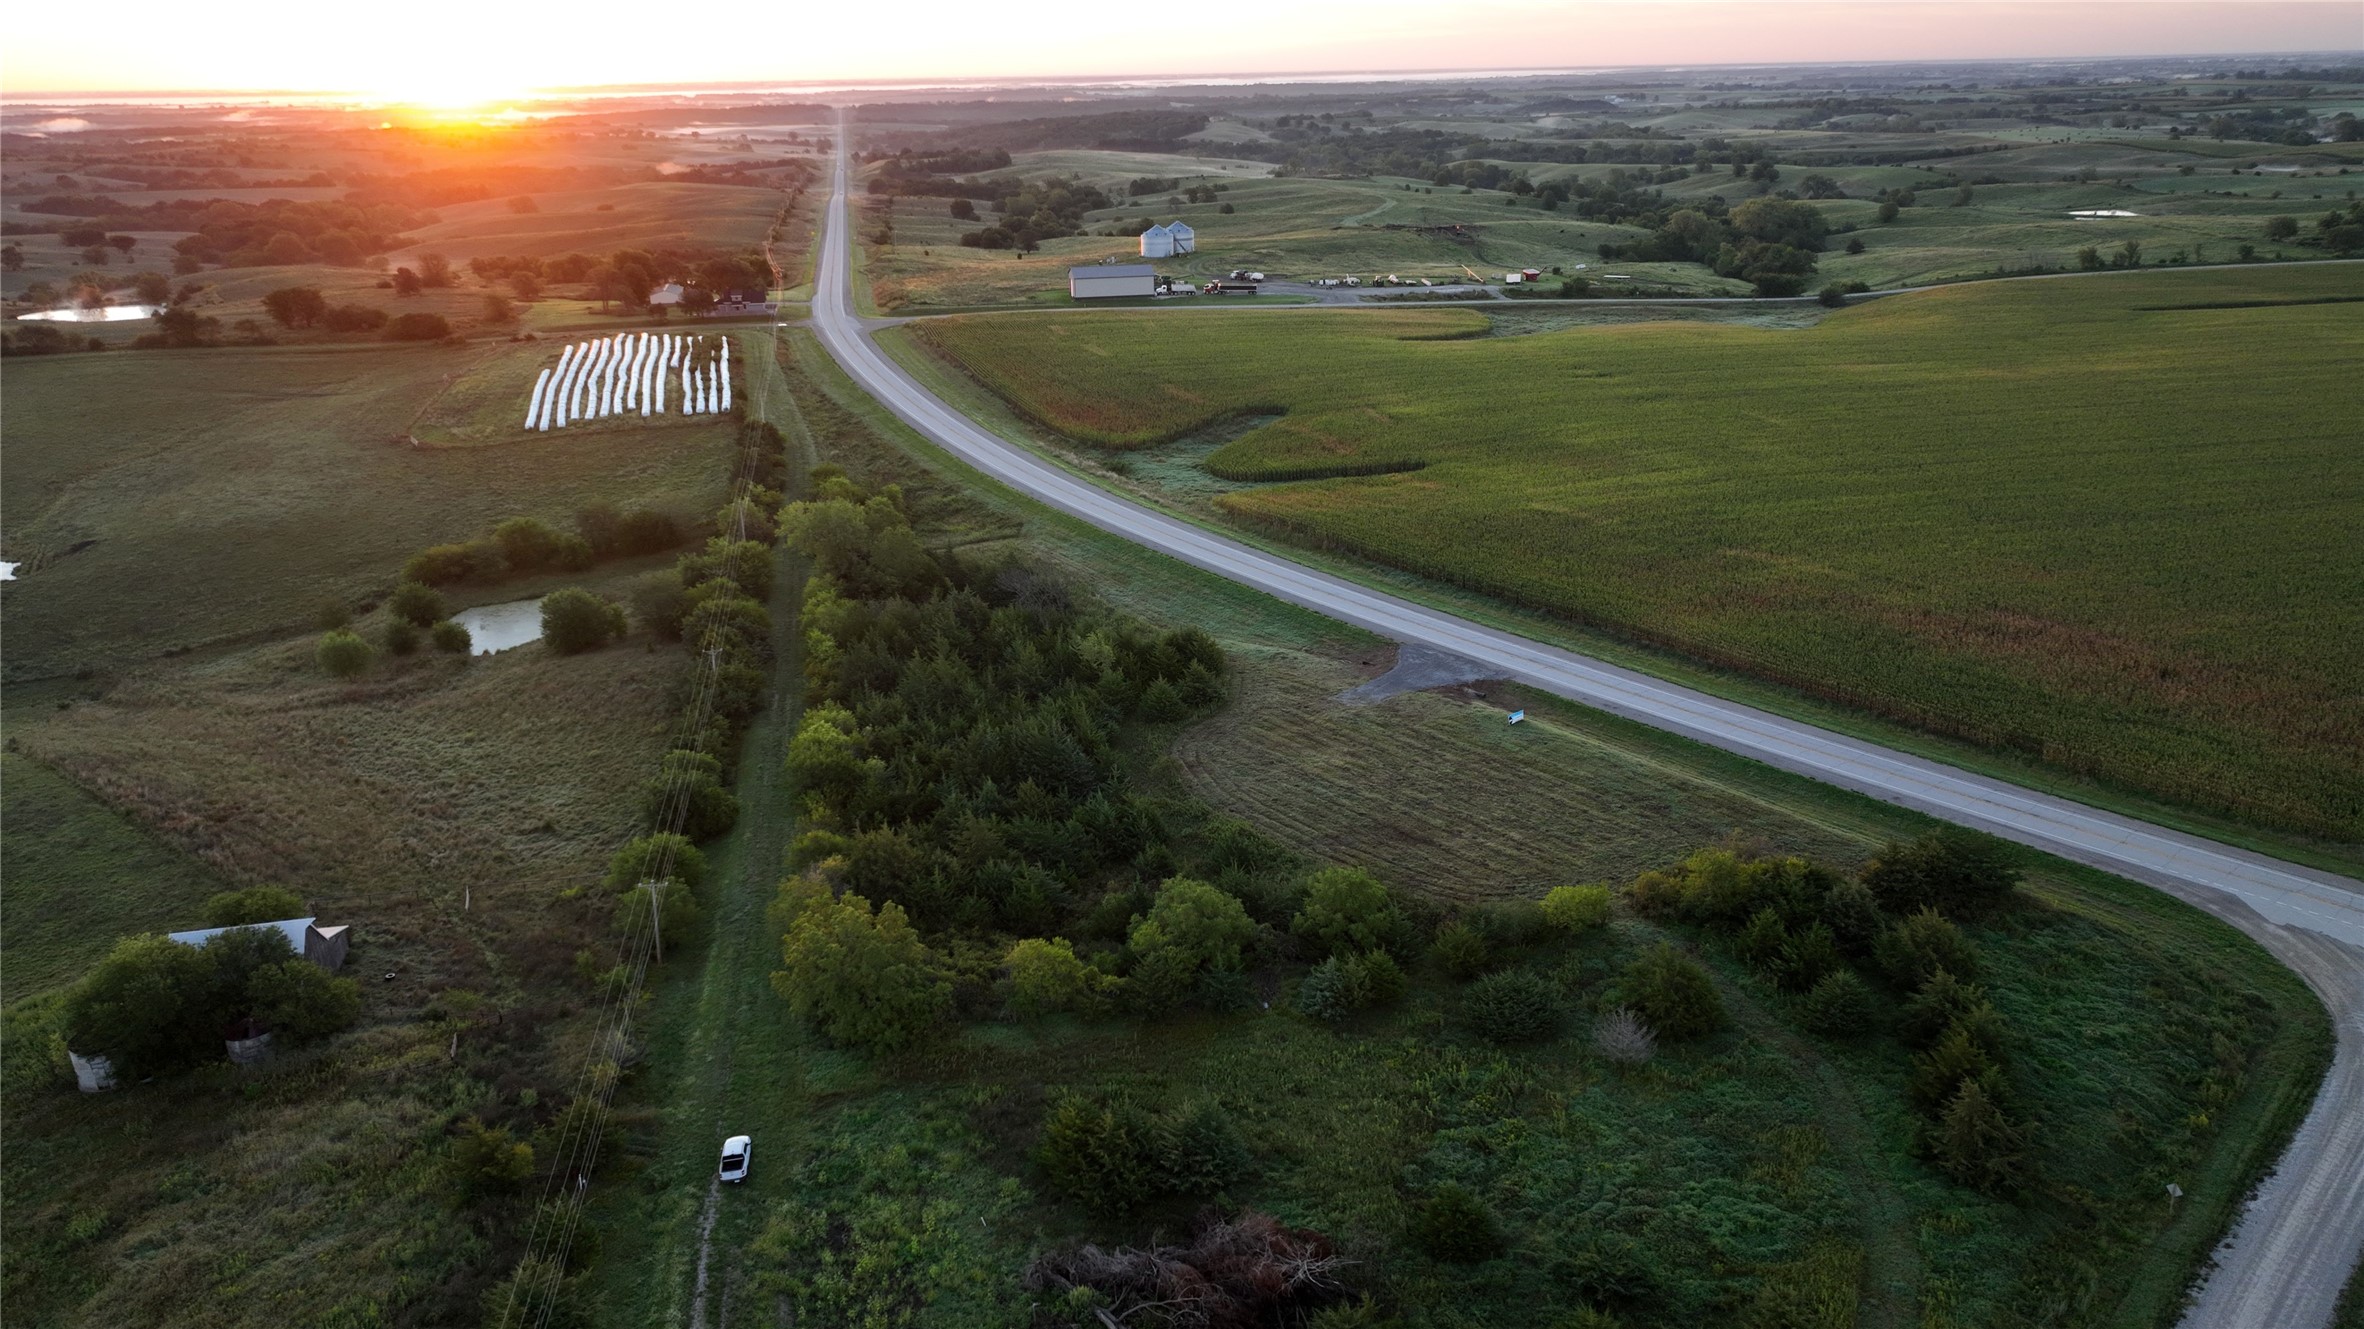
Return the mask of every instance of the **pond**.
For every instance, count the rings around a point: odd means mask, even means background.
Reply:
[[[158,311],[156,307],[137,305],[94,308],[66,308],[33,312],[19,315],[19,321],[86,322],[119,322],[152,318]]]
[[[465,609],[453,615],[454,620],[470,632],[472,655],[486,655],[520,646],[539,639],[542,633],[540,599],[533,599]]]

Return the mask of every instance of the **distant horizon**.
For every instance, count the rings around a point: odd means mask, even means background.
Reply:
[[[1130,72],[855,78],[836,80],[747,79],[675,80],[527,87],[495,101],[558,100],[573,97],[651,97],[669,95],[802,95],[876,90],[909,92],[1081,87],[1088,88],[1243,87],[1367,81],[1402,82],[1457,79],[1496,81],[1658,73],[1677,74],[1711,71],[1795,70],[1937,66],[2064,66],[2133,61],[2364,61],[2364,47],[2332,49],[2098,52],[2087,54],[1713,62],[1335,69],[1209,70],[1162,73]],[[68,88],[20,93],[0,87],[0,105],[135,105],[175,101],[261,101],[273,99],[370,105],[388,103],[389,98],[358,88],[282,88],[183,87],[177,88]]]
[[[1403,0],[1203,0],[1187,19],[1107,7],[1094,0],[1042,0],[1023,23],[985,24],[946,0],[906,0],[890,43],[862,15],[832,9],[779,25],[777,39],[692,47],[614,42],[601,5],[569,22],[458,0],[429,0],[323,61],[317,17],[288,0],[266,0],[231,30],[195,27],[165,0],[126,0],[109,22],[164,38],[136,46],[90,42],[79,15],[44,7],[19,17],[0,63],[0,101],[339,98],[383,104],[461,107],[513,100],[711,87],[837,90],[1092,84],[1394,80],[1631,70],[2263,58],[2364,55],[2364,7],[2353,0],[1784,0],[1477,0],[1447,7]]]

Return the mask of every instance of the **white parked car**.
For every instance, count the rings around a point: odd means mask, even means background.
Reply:
[[[727,1139],[722,1147],[719,1177],[724,1182],[741,1182],[747,1177],[751,1161],[751,1136],[739,1135]]]

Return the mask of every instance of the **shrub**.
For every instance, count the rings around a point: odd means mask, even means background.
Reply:
[[[336,332],[374,332],[383,329],[389,321],[389,315],[383,310],[363,305],[347,304],[330,308],[322,315],[321,322],[326,329]]]
[[[1464,922],[1454,921],[1443,926],[1436,934],[1433,949],[1437,960],[1449,975],[1457,979],[1467,980],[1485,972],[1490,960],[1490,950],[1484,933]]]
[[[936,955],[922,942],[900,905],[888,900],[874,910],[862,896],[849,891],[827,902],[816,901],[802,911],[783,940],[783,968],[771,976],[775,990],[789,1002],[796,1013],[832,1042],[881,1054],[909,1046],[925,1036],[950,1007],[951,989]]]
[[[1366,1002],[1370,1006],[1388,1005],[1402,999],[1408,989],[1408,979],[1390,952],[1376,950],[1342,961],[1352,970],[1358,971]]]
[[[1818,910],[1818,917],[1831,931],[1836,942],[1844,952],[1858,957],[1870,954],[1887,921],[1870,889],[1854,879],[1842,879],[1831,886],[1825,894]]]
[[[1178,957],[1191,973],[1209,969],[1236,969],[1241,965],[1242,948],[1254,936],[1254,927],[1238,899],[1206,883],[1176,876],[1162,884],[1148,914],[1132,926],[1127,943],[1138,959],[1164,952]]]
[[[382,643],[388,654],[399,657],[407,656],[416,651],[421,639],[420,630],[406,619],[396,618],[388,622],[383,630]]]
[[[702,884],[707,865],[702,852],[684,836],[671,833],[657,833],[640,836],[628,842],[612,856],[605,880],[608,890],[619,892],[628,890],[647,880],[667,875],[695,889]]]
[[[1947,1105],[1930,1136],[1930,1151],[1941,1171],[1956,1182],[1989,1195],[2010,1195],[2024,1185],[2026,1143],[2023,1132],[2009,1121],[1982,1083],[1974,1079],[1963,1081]]]
[[[1890,844],[1865,866],[1860,878],[1886,910],[1902,914],[1930,908],[1951,916],[1973,915],[2008,898],[2020,878],[2013,851],[2003,840],[1951,826],[1902,844]]]
[[[1484,976],[1471,984],[1463,1000],[1463,1016],[1481,1037],[1498,1044],[1524,1044],[1547,1038],[1556,1031],[1559,1020],[1558,995],[1551,985],[1528,971],[1514,970]]]
[[[1700,964],[1668,943],[1660,943],[1643,953],[1627,967],[1620,982],[1624,1001],[1661,1037],[1680,1041],[1703,1036],[1722,1028],[1725,1018],[1720,996],[1707,972]]]
[[[1024,1019],[1086,1005],[1099,995],[1103,977],[1074,954],[1072,943],[1064,938],[1025,938],[1013,944],[1002,960],[1009,973],[1012,1012]]]
[[[348,627],[351,622],[351,612],[349,607],[341,601],[331,600],[322,603],[315,612],[313,626],[324,632]]]
[[[541,603],[542,634],[550,648],[560,654],[575,654],[598,648],[627,630],[623,609],[607,600],[579,587],[568,587],[552,592]]]
[[[690,601],[677,572],[669,569],[648,574],[635,580],[629,593],[634,621],[654,638],[664,641],[682,640],[684,620],[690,609]]]
[[[410,312],[393,317],[386,325],[383,335],[386,340],[401,342],[439,341],[453,334],[450,325],[441,315],[423,312]]]
[[[621,532],[623,514],[617,506],[604,500],[596,500],[578,509],[573,517],[576,532],[599,558],[611,557],[620,552]]]
[[[267,314],[281,326],[292,329],[309,327],[321,321],[329,311],[326,300],[317,288],[297,286],[282,288],[266,293],[262,298],[262,304]]]
[[[426,628],[449,616],[449,607],[443,596],[431,586],[418,581],[404,581],[398,584],[387,603],[387,608],[392,615],[421,628]]]
[[[1056,1190],[1096,1214],[1120,1216],[1166,1194],[1212,1194],[1245,1170],[1248,1156],[1228,1118],[1212,1105],[1201,1103],[1171,1114],[1155,1115],[1127,1100],[1068,1093],[1055,1102],[1047,1116],[1035,1158]]]
[[[1954,924],[1934,911],[1926,908],[1899,921],[1884,932],[1873,949],[1880,968],[1897,988],[1917,992],[1940,968],[1964,979],[1976,977],[1976,953]]]
[[[434,649],[445,654],[467,655],[472,647],[472,636],[466,627],[456,621],[446,620],[435,624],[430,630],[430,639]]]
[[[692,841],[709,840],[727,832],[735,823],[740,810],[739,800],[722,782],[720,763],[712,756],[691,749],[673,749],[661,759],[660,772],[644,789],[644,816],[647,824],[657,830],[673,829],[677,817],[679,830]]]
[[[367,643],[351,631],[341,629],[324,634],[316,647],[315,656],[318,665],[332,676],[348,679],[357,677],[368,669],[374,654]]]
[[[406,562],[401,575],[404,580],[432,586],[444,586],[470,581],[485,581],[498,578],[506,569],[499,547],[489,541],[473,541],[468,543],[436,545],[422,551]]]
[[[1809,1031],[1823,1036],[1843,1038],[1859,1035],[1867,1030],[1873,1017],[1872,995],[1868,986],[1851,971],[1842,969],[1825,975],[1807,991],[1799,1006],[1800,1023]]]
[[[1551,926],[1570,934],[1578,934],[1605,926],[1610,919],[1612,891],[1605,883],[1579,886],[1558,886],[1547,893],[1540,905],[1544,917]]]
[[[616,532],[616,548],[618,553],[629,556],[660,552],[679,546],[682,538],[675,520],[667,514],[640,507],[624,514]]]
[[[1792,934],[1784,943],[1774,963],[1773,969],[1779,986],[1788,991],[1799,992],[1809,990],[1841,965],[1838,948],[1829,928],[1821,923],[1814,923],[1803,930]]]
[[[203,910],[203,918],[207,927],[236,927],[302,917],[304,913],[303,903],[297,895],[283,888],[272,886],[255,886],[216,894],[208,899]]]
[[[1252,1160],[1229,1115],[1214,1103],[1203,1100],[1177,1112],[1167,1114],[1159,1121],[1160,1169],[1166,1189],[1180,1195],[1202,1195],[1216,1193],[1246,1172]]]
[[[537,518],[520,516],[505,520],[494,527],[490,537],[499,547],[507,565],[518,572],[530,572],[559,567],[561,554],[570,539]],[[577,538],[572,538],[588,552],[591,546]]]
[[[1956,1024],[1932,1048],[1914,1057],[1908,1084],[1908,1097],[1915,1109],[1925,1114],[1937,1114],[1953,1101],[1962,1085],[1975,1082],[1989,1098],[2000,1098],[2003,1087],[2002,1069],[1969,1029]]]
[[[1593,1043],[1596,1052],[1609,1061],[1623,1065],[1639,1065],[1648,1062],[1655,1053],[1655,1037],[1649,1028],[1632,1009],[1620,1006],[1602,1015],[1594,1024]]]
[[[136,1077],[168,1070],[195,1059],[208,1037],[216,1037],[218,1021],[210,1020],[199,999],[210,987],[214,974],[206,952],[151,934],[124,939],[67,993],[60,1022],[67,1047],[83,1054],[109,1056],[121,1077]]]
[[[1501,1255],[1506,1245],[1504,1234],[1488,1207],[1476,1194],[1456,1183],[1448,1182],[1439,1185],[1426,1200],[1415,1207],[1408,1234],[1413,1245],[1433,1259],[1450,1264],[1477,1264]]]
[[[617,899],[611,914],[611,927],[619,934],[631,935],[654,919],[656,927],[653,939],[669,951],[699,936],[703,913],[692,890],[677,880],[658,882],[635,885]]]
[[[1474,919],[1492,945],[1505,948],[1522,948],[1540,943],[1550,935],[1551,928],[1538,903],[1530,900],[1515,899],[1485,903],[1475,911]]]
[[[1744,962],[1754,967],[1770,970],[1776,965],[1789,939],[1787,931],[1777,911],[1769,906],[1757,911],[1732,940],[1732,952]]]
[[[353,979],[337,978],[309,960],[297,958],[256,970],[247,983],[249,1014],[271,1029],[277,1038],[296,1044],[312,1042],[351,1026],[358,1017],[360,1007],[359,986]]]
[[[463,1199],[471,1202],[516,1191],[533,1175],[534,1153],[531,1145],[517,1140],[504,1128],[490,1127],[471,1117],[462,1122],[447,1158],[448,1171]]]
[[[1897,1033],[1910,1045],[1924,1048],[1934,1043],[1961,1017],[1985,1003],[1984,991],[1978,985],[1961,981],[1949,969],[1939,968],[1931,974],[1902,1008]]]
[[[1315,872],[1308,881],[1304,902],[1292,922],[1291,930],[1326,955],[1382,949],[1398,943],[1404,924],[1404,915],[1384,884],[1368,872],[1356,868],[1332,867]]]

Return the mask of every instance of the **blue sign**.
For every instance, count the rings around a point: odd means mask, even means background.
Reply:
[[[1512,712],[1508,717],[1508,723],[1515,724],[1522,722],[1526,717],[1526,712],[1523,709]]]

